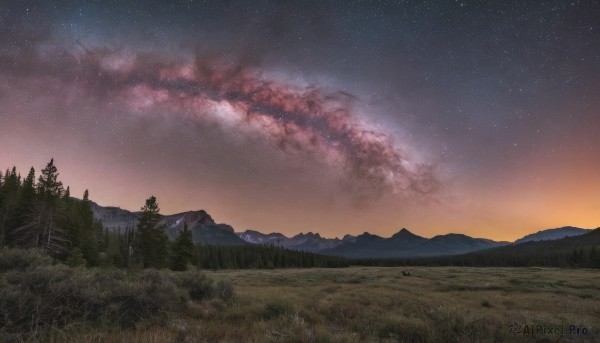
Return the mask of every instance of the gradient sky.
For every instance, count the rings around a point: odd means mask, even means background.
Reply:
[[[248,229],[289,234],[312,231],[330,237],[369,232],[388,237],[403,227],[425,237],[452,232],[500,240],[513,240],[533,231],[567,225],[589,228],[600,226],[600,7],[598,1],[515,1],[372,1],[308,1],[284,4],[278,1],[178,1],[137,5],[106,1],[11,2],[0,4],[0,168],[15,166],[24,173],[33,165],[38,172],[53,157],[63,180],[77,197],[88,187],[92,201],[137,211],[151,194],[156,196],[164,214],[205,208],[217,221],[232,224],[237,231]]]

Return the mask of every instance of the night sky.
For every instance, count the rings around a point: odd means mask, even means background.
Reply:
[[[93,201],[137,211],[151,194],[157,196],[163,214],[205,209],[219,222],[231,223],[239,232],[248,228],[291,235],[311,231],[329,237],[370,232],[387,237],[403,227],[425,237],[452,232],[508,241],[538,230],[568,225],[592,228],[600,225],[600,7],[598,1],[515,1],[312,1],[180,1],[132,5],[107,1],[7,2],[0,3],[0,168],[16,166],[23,174],[33,165],[38,172],[54,157],[62,181],[79,197],[87,187]]]

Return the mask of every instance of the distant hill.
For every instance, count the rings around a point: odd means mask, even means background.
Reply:
[[[514,243],[522,243],[531,241],[554,240],[561,239],[570,236],[577,236],[585,234],[590,232],[591,230],[584,229],[576,227],[569,226],[565,226],[560,228],[550,229],[539,231],[535,233],[527,235],[522,238],[515,241]]]
[[[565,237],[561,239],[537,241],[531,241],[484,250],[461,255],[438,257],[430,257],[422,259],[416,259],[404,262],[409,264],[426,265],[447,265],[470,266],[542,266],[565,267],[583,267],[600,268],[600,228],[593,230],[589,230],[583,235]]]
[[[440,255],[452,255],[481,250],[483,250],[508,244],[508,242],[499,242],[487,239],[479,238],[475,238],[461,234],[448,234],[444,235],[436,236],[428,240],[421,245],[417,247],[418,253],[413,254],[413,256],[423,256],[427,255],[431,256]]]

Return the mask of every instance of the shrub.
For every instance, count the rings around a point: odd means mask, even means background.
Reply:
[[[196,300],[208,299],[216,295],[223,300],[231,299],[235,294],[232,284],[220,281],[215,292],[212,281],[199,272],[191,272],[175,275],[169,271],[145,270],[133,275],[128,275],[120,270],[90,270],[82,268],[75,269],[62,264],[52,265],[49,258],[33,250],[1,249],[0,254],[0,267],[5,272],[0,275],[0,341],[15,341],[20,340],[43,341],[51,330],[73,323],[87,323],[93,326],[119,327],[123,328],[135,326],[140,321],[150,318],[165,319],[176,314],[184,312],[190,297]]]
[[[198,271],[188,271],[180,274],[177,280],[177,284],[181,287],[187,290],[191,299],[196,301],[213,298],[215,291],[213,284],[213,281],[204,274]]]
[[[431,341],[431,339],[428,326],[419,318],[411,318],[406,317],[402,318],[387,318],[380,323],[379,334],[379,338],[392,338],[397,341],[410,342],[426,342]]]
[[[143,270],[133,282],[123,283],[118,293],[108,294],[108,297],[103,301],[107,305],[115,305],[118,320],[116,324],[125,327],[133,326],[136,322],[145,318],[154,317],[159,317],[163,318],[167,317],[170,313],[180,311],[184,309],[188,299],[186,291],[181,289],[170,279],[166,273],[155,270]],[[104,306],[106,309],[110,306]]]
[[[24,270],[30,267],[33,267],[47,265],[51,265],[52,261],[50,257],[38,249],[29,249],[25,250],[19,249],[12,249],[5,247],[0,250],[0,273],[4,273],[13,270]]]
[[[111,279],[98,273],[85,270],[75,270],[64,265],[38,267],[24,272],[8,272],[0,282],[0,307],[3,311],[0,327],[9,332],[29,332],[48,325],[62,326],[76,320],[107,322],[117,326],[130,327],[140,320],[155,316],[164,317],[185,307],[187,300],[187,292],[177,287],[169,278],[157,271],[144,271],[136,281],[121,281],[118,273],[116,279]]]
[[[66,324],[74,317],[81,317],[83,308],[81,306],[83,299],[78,285],[80,281],[72,268],[62,265],[42,266],[34,268],[30,268],[26,271],[12,271],[6,274],[0,281],[0,308],[2,308],[2,316],[0,320],[0,327],[5,334],[30,333],[43,333],[50,326],[61,326]]]
[[[322,309],[321,311],[324,316],[339,324],[347,324],[352,322],[356,319],[364,316],[364,309],[361,305],[356,302],[341,301],[337,300],[339,301],[332,302],[329,306]]]
[[[264,317],[268,319],[276,318],[276,317],[293,314],[295,311],[294,307],[292,303],[286,300],[282,299],[273,299],[265,305],[264,313]]]
[[[215,291],[217,298],[218,298],[224,301],[228,301],[234,298],[235,296],[235,290],[232,283],[229,281],[220,280],[217,284]]]
[[[76,247],[77,248],[74,248],[70,255],[65,262],[68,266],[74,267],[83,266],[85,265],[86,261],[84,258],[83,254],[80,249]]]

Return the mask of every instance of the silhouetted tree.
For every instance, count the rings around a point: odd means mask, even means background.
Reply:
[[[187,222],[184,222],[183,230],[180,234],[176,239],[173,245],[173,255],[171,265],[171,269],[177,271],[182,271],[187,270],[187,265],[191,260],[193,256],[194,250],[194,244],[192,240],[192,232],[188,228]]]
[[[96,229],[94,222],[93,214],[90,200],[89,199],[89,191],[86,189],[83,195],[82,201],[77,204],[76,210],[76,215],[78,219],[78,225],[80,232],[80,242],[79,247],[83,256],[89,265],[94,266],[98,264],[99,254]]]
[[[58,181],[58,172],[52,159],[43,170],[38,180],[38,199],[24,219],[24,224],[15,229],[15,240],[20,245],[37,247],[41,248],[54,256],[65,255],[68,251],[68,240],[63,229],[60,225],[59,215],[58,210],[60,197],[63,191],[62,182]]]
[[[41,172],[41,174],[38,180],[38,193],[40,196],[54,199],[60,197],[63,191],[63,186],[62,182],[58,181],[58,176],[59,174],[52,158],[51,160],[47,165]]]
[[[68,265],[74,267],[80,266],[84,266],[86,262],[82,253],[80,249],[76,247],[72,250],[72,251],[70,256],[69,256],[65,262]]]
[[[142,212],[140,216],[135,239],[135,248],[136,260],[142,264],[144,268],[154,267],[155,268],[160,268],[164,266],[167,258],[168,238],[164,231],[164,227],[158,225],[160,217],[158,204],[155,197],[152,196],[146,200],[145,205],[141,208]]]
[[[9,226],[6,237],[6,244],[10,246],[15,242],[14,232],[16,228],[20,227],[26,224],[28,215],[31,213],[36,203],[35,178],[35,170],[32,166],[27,176],[23,181],[19,192],[16,206],[9,222]]]
[[[7,169],[4,175],[4,179],[0,191],[0,198],[2,198],[2,203],[0,207],[0,230],[2,242],[3,245],[7,244],[11,244],[15,223],[17,218],[16,209],[18,207],[20,192],[20,181],[15,167],[13,166],[12,171]]]
[[[595,246],[591,248],[589,255],[589,267],[594,268],[600,268],[600,252]]]

